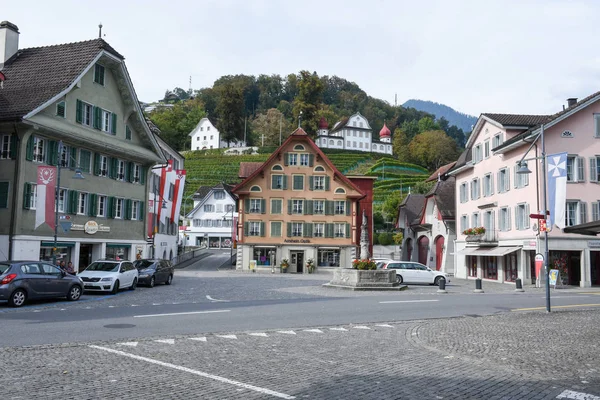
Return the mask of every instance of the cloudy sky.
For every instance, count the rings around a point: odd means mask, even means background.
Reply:
[[[600,90],[600,53],[598,49],[600,1],[536,0],[439,0],[408,1],[404,0],[143,0],[107,0],[92,3],[78,0],[3,0],[0,9],[0,20],[8,20],[19,26],[21,48],[87,40],[98,36],[98,24],[102,22],[104,38],[124,56],[140,100],[148,102],[160,99],[166,90],[177,86],[187,89],[191,75],[193,89],[210,86],[224,74],[289,74],[304,70],[315,71],[320,75],[336,75],[356,83],[370,95],[394,103],[395,93],[400,104],[411,98],[435,101],[476,116],[483,112],[536,114],[553,113],[561,109],[569,97],[581,98]]]

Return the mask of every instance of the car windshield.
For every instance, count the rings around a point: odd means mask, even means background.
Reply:
[[[10,267],[10,264],[0,264],[0,275],[4,274]]]
[[[152,261],[148,260],[137,260],[134,262],[134,266],[138,269],[145,269],[149,268],[154,264]]]
[[[86,271],[97,271],[110,272],[114,272],[118,271],[119,265],[118,263],[110,262],[94,262],[86,268]]]

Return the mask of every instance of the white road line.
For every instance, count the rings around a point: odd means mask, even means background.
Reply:
[[[254,336],[264,337],[268,337],[269,336],[265,333],[260,332],[256,333],[248,333],[249,335]]]
[[[579,296],[552,296],[553,299],[568,298],[586,298],[591,296],[581,295],[577,295]],[[545,296],[539,298],[545,298]]]
[[[221,300],[212,298],[210,295],[206,295],[206,298],[211,301],[214,302],[229,302],[229,300]]]
[[[155,342],[163,343],[173,345],[175,344],[175,340],[173,339],[158,339],[160,340],[155,340]]]
[[[333,328],[329,328],[330,330],[337,331],[347,331],[347,329],[342,327],[335,327]]]
[[[556,399],[563,399],[584,400],[600,400],[600,397],[598,396],[593,395],[581,392],[577,392],[569,390],[564,390],[563,392],[556,397]]]
[[[285,399],[295,399],[295,397],[290,395],[278,392],[268,389],[244,383],[204,372],[181,366],[145,357],[140,356],[109,348],[94,345],[90,345],[89,347],[130,358],[173,369],[184,372],[187,372],[195,375],[225,383],[260,393],[269,395]]]
[[[207,338],[205,337],[196,337],[192,338],[189,338],[189,340],[193,340],[198,341],[207,342]]]
[[[437,302],[440,300],[405,300],[403,301],[381,301],[378,303],[382,304],[401,303],[410,303],[429,302]]]
[[[311,332],[318,333],[322,333],[324,332],[319,329],[305,329],[304,332]]]
[[[228,339],[237,339],[237,336],[233,334],[229,335],[215,335],[215,336]]]
[[[296,332],[292,330],[283,330],[281,331],[276,331],[279,333],[285,334],[296,335]]]
[[[369,330],[372,329],[366,326],[353,326],[354,329],[358,329]]]
[[[198,311],[192,312],[170,313],[159,314],[137,315],[133,317],[135,318],[158,317],[167,316],[188,315],[196,314],[200,314],[217,313],[229,312],[232,310],[213,310],[209,311]]]
[[[393,328],[393,326],[388,324],[377,324],[374,326],[382,327],[386,327]]]
[[[119,345],[135,347],[137,346],[138,342],[124,342],[120,343],[116,343]]]

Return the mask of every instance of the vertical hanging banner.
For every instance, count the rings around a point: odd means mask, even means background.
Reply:
[[[44,166],[38,166],[37,183],[36,215],[35,222],[35,229],[36,229],[45,222],[51,229],[55,229],[55,195],[56,191],[57,169],[56,167]]]
[[[167,209],[169,205],[166,203],[169,198],[170,183],[172,180],[171,174],[172,176],[174,174],[173,167],[173,160],[168,160],[167,166],[161,169],[161,173],[159,193],[160,197],[154,200],[159,201],[157,205],[157,220],[164,223],[166,218],[169,216],[166,212],[163,212],[163,202]]]
[[[567,152],[547,155],[547,173],[549,210],[550,214],[548,218],[549,223],[547,227],[551,228],[555,223],[560,229],[564,229],[565,225],[566,191],[567,187]]]
[[[184,184],[185,186],[186,170],[176,170],[176,178],[174,188],[173,201],[172,199],[174,205],[171,209],[171,219],[174,223],[178,224],[180,216],[180,211],[183,194]]]

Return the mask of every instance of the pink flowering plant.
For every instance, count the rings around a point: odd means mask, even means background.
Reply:
[[[472,228],[469,228],[463,231],[462,234],[468,236],[480,235],[484,234],[486,230],[485,229],[484,227],[476,227]]]
[[[354,259],[352,263],[352,267],[353,269],[364,270],[375,270],[376,268],[376,262],[370,259]]]

